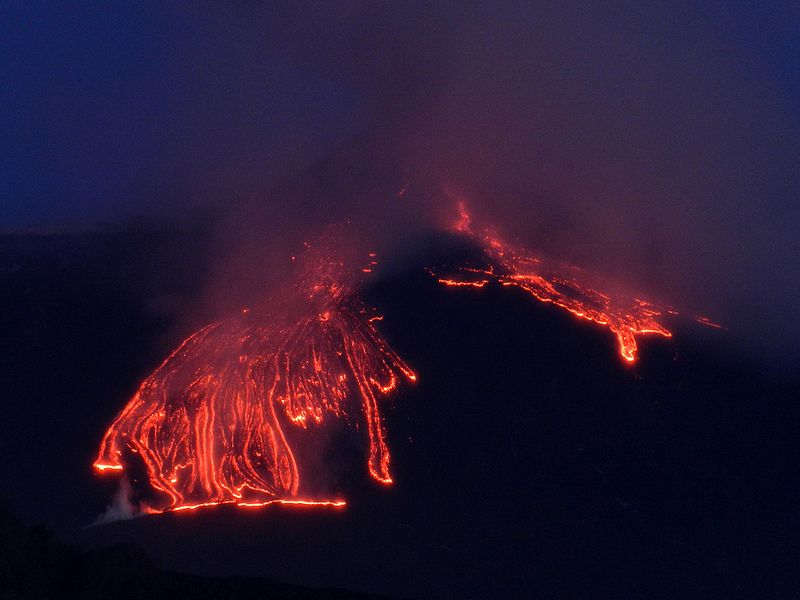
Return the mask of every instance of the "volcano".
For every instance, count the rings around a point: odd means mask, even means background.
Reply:
[[[192,334],[146,379],[105,434],[94,466],[100,473],[123,471],[131,462],[142,462],[155,503],[142,503],[141,512],[192,509],[230,503],[243,507],[261,507],[275,503],[291,503],[306,506],[344,506],[342,499],[313,499],[301,493],[300,468],[286,428],[321,427],[326,417],[354,421],[348,406],[357,397],[368,438],[368,468],[371,478],[385,484],[393,483],[389,472],[390,454],[376,397],[395,391],[402,377],[415,382],[416,376],[380,335],[372,322],[383,318],[372,315],[349,280],[353,272],[338,255],[330,233],[306,247],[289,286],[254,310],[245,308],[238,317],[211,324]],[[679,314],[669,307],[637,298],[628,299],[602,292],[583,271],[543,259],[503,241],[491,227],[475,232],[463,201],[458,205],[459,219],[452,229],[485,257],[485,266],[473,267],[464,261],[459,270],[467,278],[437,277],[439,283],[455,287],[482,288],[489,282],[520,288],[541,302],[549,303],[584,320],[608,327],[616,336],[622,358],[629,363],[636,359],[637,336],[651,334],[672,337],[662,320]],[[360,269],[361,276],[370,275],[377,266],[376,253],[370,251],[368,264]]]
[[[137,543],[169,570],[223,576],[239,574],[410,597],[527,597],[538,595],[669,595],[775,596],[792,587],[796,485],[798,381],[763,373],[732,349],[728,332],[677,319],[669,324],[672,336],[643,336],[634,363],[620,359],[618,341],[605,327],[585,321],[558,306],[534,300],[525,289],[490,280],[479,291],[443,286],[425,270],[432,265],[450,274],[485,257],[461,235],[424,234],[409,242],[417,249],[413,259],[383,260],[359,289],[357,306],[376,308],[352,316],[361,327],[374,326],[386,344],[421,376],[415,385],[400,385],[380,411],[391,456],[392,486],[378,485],[369,475],[368,433],[357,389],[348,404],[358,442],[327,457],[349,467],[330,499],[346,498],[347,506],[333,512],[280,504],[248,512],[226,505],[157,515],[85,529],[104,509],[116,483],[92,475],[87,467],[120,406],[108,399],[132,395],[161,362],[168,321],[141,308],[158,287],[150,265],[176,247],[202,256],[199,231],[164,231],[49,238],[4,238],[5,270],[2,318],[17,346],[3,349],[2,374],[21,402],[9,404],[3,439],[14,450],[3,466],[7,497],[26,514],[38,515],[71,542],[93,548],[116,542]],[[167,280],[173,293],[193,297],[200,267]],[[283,404],[277,403],[299,450],[315,429],[292,424]],[[250,327],[249,315],[234,315],[221,331]],[[332,413],[324,413],[326,427],[341,421]],[[300,303],[296,315],[323,304]],[[45,398],[60,397],[60,401],[41,411]],[[315,331],[327,331],[317,309]]]

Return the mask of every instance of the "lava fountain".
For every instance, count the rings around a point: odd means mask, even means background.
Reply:
[[[678,315],[676,311],[668,306],[639,298],[601,292],[597,283],[582,269],[546,260],[523,248],[516,247],[506,242],[490,227],[477,231],[473,228],[471,216],[463,202],[458,205],[459,217],[451,229],[456,233],[467,236],[481,248],[487,263],[478,267],[463,266],[454,276],[437,276],[439,283],[451,286],[482,288],[491,281],[520,288],[541,302],[551,303],[581,318],[609,328],[617,337],[620,356],[627,362],[634,362],[637,357],[637,337],[652,334],[668,337],[673,335],[662,322],[666,317]],[[698,321],[709,326],[720,327],[702,316]]]
[[[391,484],[390,455],[377,400],[390,394],[403,379],[416,380],[414,373],[387,344],[373,323],[380,318],[359,299],[354,285],[345,284],[345,263],[334,257],[326,243],[306,251],[290,290],[263,304],[229,319],[207,325],[190,336],[147,377],[103,437],[94,468],[100,472],[125,470],[133,460],[141,460],[157,500],[145,511],[158,512],[229,503],[245,507],[281,503],[343,506],[344,500],[303,496],[302,466],[290,440],[295,440],[297,431],[323,427],[328,419],[339,419],[353,427],[366,429],[368,441],[367,468],[372,478],[384,484]]]

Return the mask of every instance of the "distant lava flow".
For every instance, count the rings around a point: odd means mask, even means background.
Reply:
[[[189,509],[226,503],[249,507],[280,503],[298,505],[343,506],[343,499],[309,499],[305,494],[297,450],[311,429],[321,427],[332,417],[352,426],[364,423],[369,444],[367,466],[372,479],[391,484],[390,457],[377,399],[392,392],[404,378],[414,380],[415,374],[391,349],[372,323],[379,318],[359,299],[353,287],[343,283],[344,264],[321,251],[299,265],[300,274],[288,293],[236,317],[206,326],[187,338],[144,382],[104,435],[94,467],[100,472],[121,471],[140,458],[157,501],[146,512]]]
[[[464,204],[459,203],[459,219],[453,227],[454,232],[469,236],[479,244],[487,258],[486,265],[477,267],[464,267],[454,276],[438,277],[438,281],[446,285],[481,288],[493,280],[505,286],[515,286],[524,290],[542,302],[551,303],[581,318],[608,327],[617,337],[620,355],[626,362],[634,362],[637,357],[637,336],[649,334],[671,337],[671,332],[660,322],[667,316],[678,315],[672,308],[638,298],[628,298],[609,295],[597,290],[586,273],[580,269],[555,263],[536,256],[524,249],[514,247],[502,240],[490,227],[478,232],[473,229],[471,217]],[[704,317],[698,322],[715,327],[720,327]]]

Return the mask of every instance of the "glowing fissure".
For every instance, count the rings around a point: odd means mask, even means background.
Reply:
[[[505,242],[490,228],[477,232],[473,229],[471,216],[463,203],[459,203],[459,216],[452,228],[455,232],[468,236],[481,247],[486,257],[488,266],[461,268],[456,275],[437,276],[439,282],[449,286],[482,288],[492,280],[504,286],[513,286],[522,289],[541,302],[551,303],[581,318],[609,328],[617,337],[620,356],[627,362],[634,362],[637,357],[637,337],[652,334],[670,338],[672,334],[661,322],[665,316],[678,314],[668,306],[636,298],[625,298],[602,293],[588,283],[589,277],[579,269],[550,262],[534,255],[525,249],[517,248]],[[716,326],[706,319],[705,324]]]
[[[260,309],[244,310],[240,316],[205,326],[190,336],[144,381],[103,437],[94,467],[101,473],[125,470],[134,455],[139,457],[146,468],[149,485],[160,499],[145,512],[188,510],[216,504],[235,504],[241,507],[256,507],[274,504],[343,507],[342,498],[302,498],[301,469],[286,432],[323,426],[332,417],[356,427],[358,418],[365,427],[369,444],[367,466],[372,479],[391,484],[390,459],[378,399],[391,393],[403,379],[415,380],[415,374],[390,348],[373,324],[377,318],[341,280],[342,264],[325,256],[304,271],[290,296]],[[371,254],[370,267],[376,263]]]

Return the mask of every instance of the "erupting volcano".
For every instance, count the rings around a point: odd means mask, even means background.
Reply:
[[[360,268],[354,260],[343,261],[336,243],[324,236],[294,262],[295,279],[271,299],[230,319],[209,324],[186,339],[142,384],[104,436],[94,468],[101,472],[116,471],[143,464],[152,498],[143,503],[145,511],[179,510],[224,503],[260,507],[272,503],[343,506],[342,498],[319,497],[304,457],[332,418],[352,428],[366,427],[368,443],[367,466],[372,479],[391,484],[390,456],[377,400],[391,393],[403,379],[416,380],[416,376],[388,345],[374,325],[381,318],[361,301],[357,292],[360,281],[378,265],[373,252]],[[637,337],[648,334],[672,337],[663,320],[678,313],[668,306],[625,295],[605,293],[584,270],[549,261],[505,242],[491,227],[476,230],[463,203],[453,230],[479,248],[482,258],[475,264],[461,263],[453,276],[432,272],[444,285],[482,288],[491,282],[520,288],[541,302],[551,303],[583,319],[609,328],[617,338],[620,356],[629,363],[637,359]],[[699,323],[719,327],[703,316]]]
[[[207,325],[190,336],[146,379],[104,435],[94,467],[100,472],[127,469],[132,461],[142,461],[156,500],[144,510],[155,512],[226,503],[257,507],[275,502],[343,506],[344,500],[305,497],[301,462],[293,445],[304,438],[299,433],[324,426],[333,417],[353,427],[365,426],[369,445],[367,460],[370,476],[381,483],[391,483],[390,456],[377,400],[391,393],[403,378],[415,380],[413,371],[397,356],[373,325],[379,317],[357,297],[356,286],[347,283],[347,267],[323,242],[297,261],[298,273],[291,290],[233,318]]]
[[[504,286],[517,286],[542,302],[551,303],[581,318],[608,327],[617,337],[621,357],[628,362],[635,362],[637,355],[637,336],[652,334],[671,337],[671,333],[661,322],[666,315],[676,316],[677,312],[670,307],[634,297],[613,296],[599,291],[587,273],[575,267],[555,263],[536,256],[524,249],[514,247],[503,240],[490,227],[477,232],[473,229],[471,217],[463,202],[458,204],[459,218],[452,228],[455,232],[468,236],[480,246],[486,258],[486,264],[475,267],[463,267],[456,276],[438,277],[438,281],[446,285],[482,288],[492,280]],[[712,327],[720,327],[702,316],[698,321]]]

